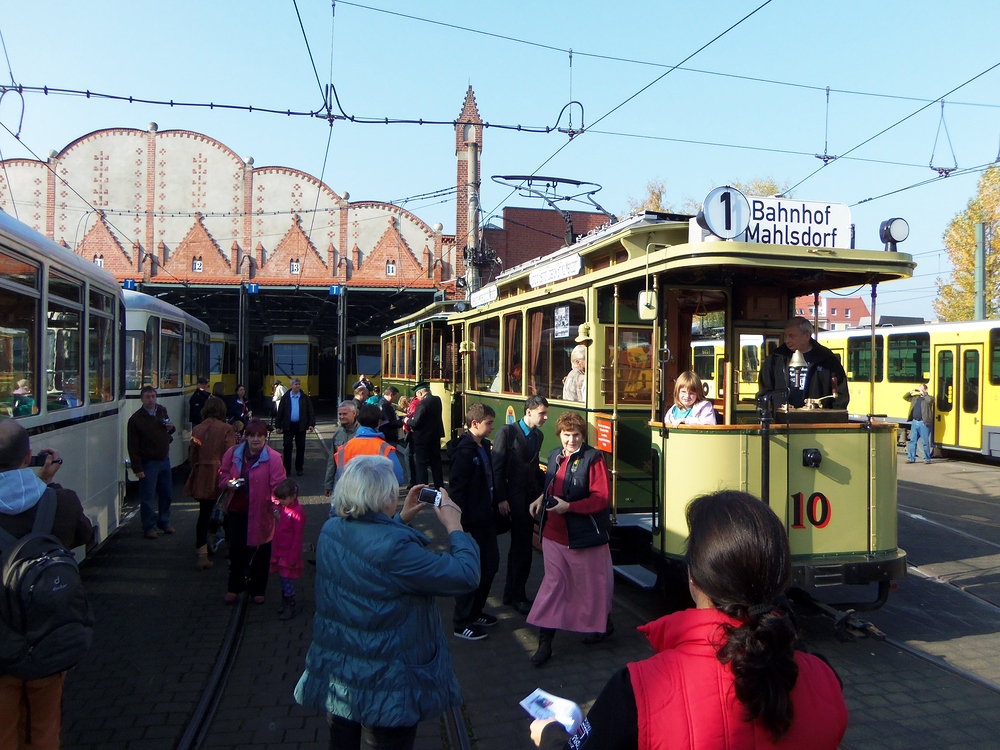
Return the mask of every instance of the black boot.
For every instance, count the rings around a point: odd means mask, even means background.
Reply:
[[[602,633],[593,633],[585,637],[582,642],[587,645],[591,645],[599,643],[614,634],[614,625],[609,614],[607,619],[606,630]]]
[[[530,660],[537,668],[546,663],[552,656],[552,642],[556,630],[543,628],[539,632],[539,644],[535,653]]]
[[[295,596],[285,598],[283,597],[284,606],[285,605],[283,610],[279,616],[279,620],[288,620],[293,618],[297,614],[297,610]]]

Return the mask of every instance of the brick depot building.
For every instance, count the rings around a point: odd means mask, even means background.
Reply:
[[[345,313],[347,336],[376,336],[397,318],[428,305],[439,292],[452,299],[465,296],[456,281],[467,274],[464,259],[470,223],[468,213],[470,184],[479,180],[469,174],[469,143],[482,148],[483,126],[471,86],[455,126],[456,192],[456,236],[443,235],[441,223],[430,224],[396,205],[377,201],[352,202],[309,173],[286,166],[257,166],[210,136],[186,130],[112,128],[85,134],[46,160],[8,159],[0,173],[0,209],[112,273],[122,282],[134,282],[139,290],[159,296],[204,320],[213,330],[241,335],[243,352],[258,350],[261,337],[277,333],[316,334],[328,359],[337,348],[339,311]],[[566,222],[553,210],[506,208],[503,229],[488,227],[481,235],[507,268],[561,247]],[[607,220],[599,214],[574,213],[574,231],[583,233]],[[259,291],[243,299],[246,316],[241,330],[240,298],[253,283]],[[336,362],[325,359],[320,367],[336,371]],[[338,390],[336,383],[326,378],[330,391]]]

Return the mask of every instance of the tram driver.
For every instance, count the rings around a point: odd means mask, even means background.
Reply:
[[[829,349],[821,345],[812,337],[813,326],[805,317],[795,317],[787,321],[784,331],[784,344],[767,357],[761,369],[759,382],[761,393],[778,392],[774,401],[775,406],[781,406],[786,402],[793,407],[801,408],[807,399],[818,401],[820,406],[827,409],[847,409],[850,397],[846,374],[836,355]],[[806,367],[791,367],[791,361],[794,351],[800,352],[805,359]]]

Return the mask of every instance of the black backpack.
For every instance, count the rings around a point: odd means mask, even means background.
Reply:
[[[94,620],[74,555],[51,533],[56,511],[56,491],[48,487],[38,502],[32,531],[18,539],[0,528],[3,592],[0,601],[0,673],[26,680],[41,679],[64,671],[76,665],[88,651],[92,640]]]

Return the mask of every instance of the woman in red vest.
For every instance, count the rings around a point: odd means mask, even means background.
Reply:
[[[687,555],[689,587],[696,608],[677,612],[640,627],[657,653],[645,661],[631,663],[610,679],[574,738],[553,720],[532,723],[532,738],[540,748],[622,748],[703,750],[789,748],[836,750],[846,730],[847,712],[838,676],[822,658],[795,650],[796,633],[782,599],[791,577],[789,542],[779,519],[770,508],[749,494],[728,490],[697,498],[687,509],[690,532]]]

